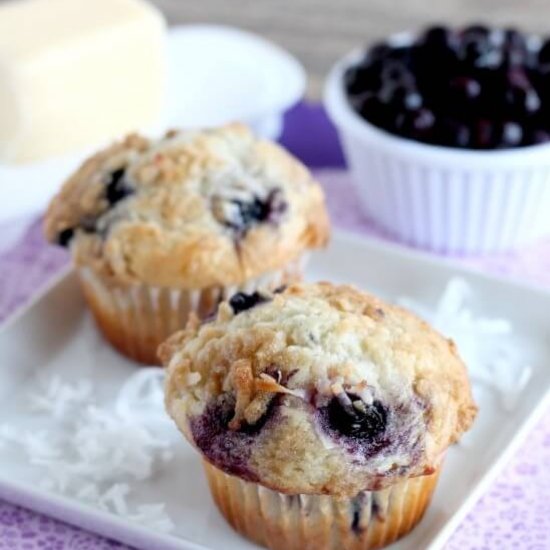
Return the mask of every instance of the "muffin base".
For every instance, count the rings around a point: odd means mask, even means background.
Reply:
[[[208,463],[203,462],[212,495],[217,506],[226,519],[236,531],[258,544],[273,550],[368,550],[382,548],[407,534],[421,519],[430,501],[439,476],[439,469],[431,475],[407,479],[384,490],[363,492],[353,498],[338,498],[325,495],[286,495],[226,474]]]
[[[160,361],[157,355],[158,346],[162,343],[173,333],[184,328],[191,313],[195,313],[200,319],[214,314],[219,303],[239,291],[250,292],[263,288],[273,288],[301,280],[306,260],[305,255],[279,270],[266,273],[259,277],[251,279],[240,285],[213,287],[194,290],[162,288],[145,285],[115,286],[88,268],[78,269],[79,278],[84,295],[98,327],[106,339],[114,348],[127,357],[145,365],[159,365]]]

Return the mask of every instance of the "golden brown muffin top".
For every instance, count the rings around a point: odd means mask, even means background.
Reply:
[[[203,288],[215,285],[241,284],[248,279],[282,267],[309,249],[324,246],[328,240],[329,224],[321,188],[302,164],[276,144],[255,138],[248,128],[238,124],[200,131],[171,131],[156,142],[135,134],[88,159],[66,183],[50,205],[45,220],[45,232],[49,241],[69,246],[77,265],[90,267],[120,285],[136,283],[179,288]]]
[[[314,494],[353,495],[363,490],[378,490],[403,479],[433,473],[448,447],[470,428],[476,412],[465,367],[452,341],[445,339],[415,315],[352,287],[322,283],[295,285],[276,293],[238,294],[220,306],[217,319],[201,324],[193,322],[162,346],[160,352],[167,369],[166,408],[188,440],[200,450],[204,458],[226,472],[288,494]]]

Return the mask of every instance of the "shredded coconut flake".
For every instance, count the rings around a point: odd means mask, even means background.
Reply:
[[[91,504],[97,504],[100,498],[100,493],[98,488],[96,484],[92,483],[83,483],[81,487],[75,492],[75,496],[80,500],[87,502]]]
[[[14,426],[6,424],[2,424],[0,427],[0,446],[4,447],[11,443],[18,442],[18,433]]]
[[[512,325],[507,319],[476,316],[471,309],[470,303],[473,295],[472,287],[462,278],[454,278],[449,281],[434,311],[410,298],[401,298],[398,303],[418,313],[442,333],[455,341],[461,355],[468,366],[470,374],[474,382],[491,388],[498,393],[502,407],[506,410],[513,410],[516,406],[519,398],[532,375],[532,368],[523,361],[520,348],[515,341]]]
[[[100,508],[106,511],[110,511],[112,509],[117,515],[124,516],[129,516],[128,507],[126,499],[130,492],[130,486],[125,483],[116,483],[107,489],[104,494],[99,497],[98,502]]]
[[[131,419],[152,428],[168,429],[173,430],[174,426],[166,414],[164,408],[164,371],[156,367],[142,368],[128,379],[119,392],[115,401],[115,410],[120,417]]]
[[[149,504],[139,505],[137,508],[137,513],[127,515],[128,519],[147,526],[158,531],[167,533],[173,531],[175,526],[171,519],[166,514],[165,509],[165,505],[161,503]]]
[[[26,455],[29,462],[40,469],[41,480],[39,484],[42,488],[75,497],[93,506],[165,532],[172,530],[174,526],[161,503],[140,503],[130,506],[129,501],[133,485],[149,479],[174,456],[170,441],[158,436],[159,430],[154,430],[148,423],[153,417],[155,428],[161,423],[172,426],[164,417],[162,394],[162,370],[154,368],[141,371],[131,376],[121,388],[113,406],[97,406],[92,384],[86,379],[73,384],[63,381],[57,375],[49,379],[40,378],[29,395],[29,408],[31,412],[49,416],[51,429],[45,430],[18,430],[9,425],[0,425],[0,448],[17,447]]]
[[[74,384],[70,384],[62,381],[59,376],[54,376],[48,379],[43,377],[39,380],[38,387],[35,391],[29,393],[28,397],[31,410],[38,412],[43,412],[49,414],[55,418],[62,418],[70,408],[84,404],[90,401],[92,396],[92,384],[87,380],[80,380]]]

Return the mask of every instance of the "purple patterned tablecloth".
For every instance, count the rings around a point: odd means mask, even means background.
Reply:
[[[550,550],[550,409],[527,438],[518,452],[490,489],[476,505],[447,543],[447,550],[516,550]],[[127,547],[0,500],[0,550],[84,550],[123,549]],[[0,256],[0,320],[4,319],[25,301],[66,263],[64,252],[45,245],[40,234],[40,223],[35,221],[17,246]],[[328,159],[326,164],[335,165],[341,164],[341,154],[334,144],[334,133],[315,107],[302,106],[298,112],[293,114],[284,137],[284,142],[311,166],[323,165],[319,158]],[[518,252],[487,257],[460,258],[464,263],[482,270],[550,287],[550,238]],[[337,226],[384,239],[385,237],[366,220],[358,209],[355,194],[345,171],[319,171],[319,176],[325,187],[332,216]],[[311,140],[306,147],[296,136],[296,129],[312,128],[316,129],[309,134],[323,137],[321,153],[316,155]]]

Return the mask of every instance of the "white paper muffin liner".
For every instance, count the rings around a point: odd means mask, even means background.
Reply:
[[[300,280],[308,257],[307,253],[279,270],[274,270],[248,280],[241,285],[222,286],[193,290],[164,288],[145,285],[133,285],[125,287],[115,286],[104,280],[89,268],[80,268],[78,272],[86,300],[99,328],[109,342],[124,355],[141,363],[152,365],[160,364],[157,354],[157,347],[173,333],[185,327],[190,314],[194,313],[201,318],[214,314],[220,302],[229,298],[238,291],[250,293],[260,289],[275,288],[279,286]]]
[[[385,546],[407,534],[420,520],[428,506],[437,482],[439,471],[427,476],[405,479],[381,491],[365,491],[352,498],[338,498],[327,495],[287,495],[268,489],[261,485],[244,481],[237,477],[228,475],[208,463],[203,463],[213,498],[220,511],[235,530],[258,544],[274,550],[369,550]]]
[[[399,240],[411,245],[443,253],[484,253],[514,249],[550,232],[550,145],[546,144],[514,149],[489,151],[469,151],[419,143],[392,135],[363,120],[348,104],[342,82],[344,69],[358,60],[360,54],[355,51],[335,66],[328,79],[325,91],[325,104],[331,118],[337,127],[348,163],[365,213],[382,228]]]

